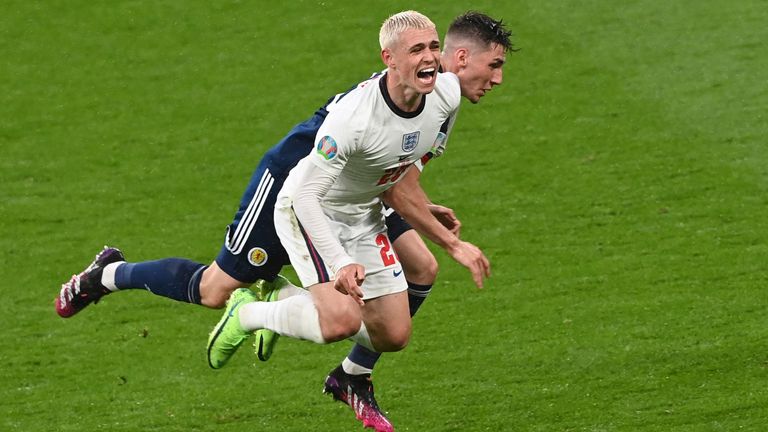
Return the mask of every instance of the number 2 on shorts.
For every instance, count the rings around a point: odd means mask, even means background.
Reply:
[[[384,266],[388,266],[392,265],[396,263],[396,258],[394,254],[391,250],[391,245],[388,238],[385,234],[379,233],[375,240],[377,245],[381,247],[380,253]]]

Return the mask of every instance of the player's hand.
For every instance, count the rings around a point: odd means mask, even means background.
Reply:
[[[483,288],[483,284],[484,278],[490,277],[490,262],[479,248],[468,242],[460,241],[456,246],[448,250],[449,254],[458,262],[468,268],[472,274],[473,280],[478,288]]]
[[[363,296],[363,292],[361,286],[365,278],[365,269],[361,264],[352,263],[341,268],[336,274],[334,282],[334,288],[341,293],[352,297],[360,306],[364,305]]]
[[[460,233],[461,223],[451,208],[435,204],[429,204],[428,206],[429,210],[432,214],[441,224],[459,238]]]

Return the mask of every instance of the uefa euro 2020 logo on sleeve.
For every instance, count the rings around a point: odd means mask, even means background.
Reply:
[[[319,140],[317,144],[317,152],[327,160],[332,159],[337,153],[337,145],[334,139],[330,136],[325,136]]]
[[[420,131],[413,132],[403,135],[402,148],[403,152],[412,152],[417,146],[419,139]]]

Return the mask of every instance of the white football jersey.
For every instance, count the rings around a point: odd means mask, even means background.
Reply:
[[[361,83],[349,92],[337,95],[327,107],[328,115],[315,137],[315,149],[292,170],[278,195],[277,207],[292,206],[297,192],[308,178],[305,174],[318,169],[325,175],[310,178],[321,177],[324,184],[320,205],[325,216],[333,223],[345,225],[346,237],[353,238],[356,231],[364,232],[373,224],[381,223],[381,207],[380,194],[400,180],[405,172],[433,149],[448,121],[457,112],[461,98],[458,77],[451,73],[439,73],[434,91],[424,96],[420,106],[415,112],[403,112],[391,101],[386,86],[386,74],[379,75]],[[308,229],[308,234],[312,237],[319,252],[324,255],[323,238],[330,236],[330,232],[316,232],[318,224],[299,219]],[[337,256],[342,252],[336,247],[335,253],[328,254]],[[325,260],[338,261],[331,256],[324,256]],[[339,269],[333,264],[334,271]]]

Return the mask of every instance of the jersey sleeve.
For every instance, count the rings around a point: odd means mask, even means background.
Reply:
[[[328,116],[318,131],[315,139],[315,147],[310,156],[310,161],[319,168],[334,176],[338,176],[341,172],[346,164],[349,155],[354,152],[358,141],[353,118],[340,112],[331,112]]]
[[[432,147],[415,165],[419,170],[423,170],[424,166],[432,159],[440,156],[444,153],[447,144],[448,138],[452,130],[459,111],[461,96],[461,90],[458,76],[449,72],[444,72],[439,74],[439,89],[444,105],[443,109],[450,114],[442,125]]]
[[[294,212],[320,255],[334,274],[343,267],[354,262],[353,258],[348,255],[337,239],[332,233],[326,217],[320,205],[320,198],[326,194],[335,181],[336,176],[312,163],[308,163],[300,173],[299,181],[301,185],[297,191],[293,204]]]
[[[445,151],[447,143],[458,113],[458,110],[444,122],[435,140],[431,149],[414,164],[421,171],[423,171],[424,166],[431,160],[442,155]]]
[[[294,199],[294,211],[320,255],[334,274],[342,268],[354,261],[345,251],[336,237],[334,236],[320,204],[321,200],[337,180],[345,166],[349,157],[356,149],[358,140],[353,116],[346,116],[342,111],[330,112],[316,136],[314,150],[307,157],[309,162],[301,173],[298,183],[300,185]]]
[[[444,93],[446,102],[448,104],[447,109],[451,112],[457,111],[459,107],[461,99],[461,90],[459,78],[456,74],[449,72],[444,72],[439,74],[441,92]]]

